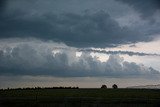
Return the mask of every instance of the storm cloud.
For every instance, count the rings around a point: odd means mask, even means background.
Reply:
[[[76,53],[75,48],[69,47],[68,47],[64,44],[62,44],[51,42],[45,42],[38,40],[31,41],[31,40],[20,41],[16,40],[16,44],[13,40],[8,43],[5,44],[5,40],[1,43],[0,54],[0,74],[7,75],[47,75],[58,76],[62,77],[67,76],[75,77],[80,76],[121,76],[138,75],[142,75],[159,74],[159,71],[156,70],[151,67],[147,67],[141,64],[137,64],[133,62],[128,62],[118,55],[110,55],[108,60],[106,62],[102,62],[96,57],[91,56],[89,52],[84,52],[79,56],[76,55]],[[58,46],[70,48],[71,49],[65,50],[53,50],[53,48]]]
[[[44,19],[38,18],[35,20],[17,19],[3,18],[3,22],[0,26],[1,28],[0,33],[1,31],[1,38],[12,37],[22,37],[20,38],[27,37],[34,37],[43,39],[48,40],[50,39],[56,41],[60,41],[72,46],[79,47],[91,47],[89,46],[98,47],[103,47],[127,43],[130,42],[135,42],[138,40],[148,40],[149,38],[145,36],[138,36],[139,34],[125,27],[121,28],[116,21],[113,20],[107,13],[103,11],[100,11],[93,14],[87,14],[81,15],[69,13],[64,14],[60,15],[48,15],[50,14],[44,15]]]
[[[69,8],[67,3],[65,6],[63,0],[59,1],[52,1],[48,0],[46,1],[38,0],[34,1],[18,0],[15,1],[7,0],[3,7],[2,11],[0,15],[0,38],[9,38],[18,37],[20,38],[33,37],[45,40],[51,40],[55,41],[62,42],[70,46],[77,47],[106,47],[122,45],[123,44],[134,43],[142,41],[149,41],[154,39],[153,35],[151,35],[156,33],[154,32],[141,32],[141,30],[135,29],[125,26],[120,26],[113,16],[120,17],[119,12],[117,16],[111,14],[110,9],[105,9],[100,6],[92,10],[92,8],[96,6],[96,1],[91,2],[91,1],[82,2],[86,10],[82,10],[81,8],[76,7],[80,2],[76,0],[75,3],[71,0],[68,2],[74,5]],[[93,3],[93,6],[88,9],[85,4]],[[114,1],[107,1],[115,4],[120,2]],[[102,1],[102,4],[107,4],[106,1]],[[65,7],[60,11],[61,6]],[[159,30],[154,30],[157,32]],[[156,29],[158,25],[155,27]]]
[[[89,76],[117,76],[142,75],[159,74],[158,62],[159,54],[158,48],[159,44],[152,43],[148,46],[145,45],[145,50],[140,45],[157,40],[160,36],[160,22],[159,20],[160,16],[159,11],[160,9],[158,0],[81,0],[17,0],[1,0],[0,3],[0,75],[18,75],[22,76],[27,75],[33,76],[41,75],[65,77],[76,77],[80,76],[84,77]],[[144,60],[142,63],[148,61],[147,66],[139,64],[142,56]],[[129,45],[138,44],[136,48],[126,47]],[[151,58],[153,62],[149,62],[149,58]],[[154,69],[149,65],[154,66]],[[139,57],[136,60],[135,57]],[[152,53],[152,49],[154,53]]]
[[[153,16],[156,12],[160,12],[160,1],[158,0],[116,0],[118,1],[122,1],[122,2],[127,4],[134,8],[134,9],[140,13],[142,18],[145,19],[147,19],[153,17]]]

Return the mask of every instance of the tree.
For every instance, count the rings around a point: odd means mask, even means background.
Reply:
[[[102,89],[107,89],[107,86],[106,85],[102,85],[101,88]]]
[[[113,89],[117,89],[119,87],[115,84],[113,84],[112,87]]]

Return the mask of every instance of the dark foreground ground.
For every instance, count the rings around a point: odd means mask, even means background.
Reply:
[[[0,107],[114,107],[160,107],[160,90],[140,89],[34,89],[22,90],[18,89],[20,90],[0,90]]]

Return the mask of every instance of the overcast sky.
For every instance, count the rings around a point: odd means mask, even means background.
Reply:
[[[1,0],[0,3],[0,81],[0,87],[3,88],[9,87],[14,81],[14,87],[19,87],[19,84],[26,84],[26,86],[52,86],[49,80],[54,80],[54,86],[67,84],[74,85],[78,85],[82,87],[99,87],[100,84],[104,84],[105,80],[109,84],[116,83],[123,87],[134,85],[139,81],[138,85],[149,84],[157,84],[159,79],[160,71],[160,1],[158,0]],[[39,83],[39,81],[43,81],[43,85]],[[35,81],[34,85],[29,83]],[[124,83],[124,81],[128,81],[128,83]],[[18,80],[14,78],[19,78]]]

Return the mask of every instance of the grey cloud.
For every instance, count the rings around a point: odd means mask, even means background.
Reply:
[[[4,12],[3,11],[6,5],[7,0],[1,0],[0,3],[0,12]]]
[[[121,27],[110,15],[111,12],[107,12],[111,9],[106,10],[100,8],[93,12],[88,11],[84,12],[74,12],[70,11],[58,13],[54,12],[51,12],[56,10],[56,8],[50,8],[55,6],[57,2],[52,2],[47,0],[46,2],[39,1],[39,0],[32,3],[29,1],[22,0],[21,2],[19,1],[8,3],[8,4],[12,5],[8,7],[6,5],[6,8],[0,16],[0,38],[21,37],[19,38],[29,37],[33,37],[48,40],[60,41],[65,43],[68,45],[76,47],[100,47],[115,46],[128,43],[133,43],[141,41],[148,41],[153,39],[153,37],[147,34],[145,34],[135,29],[134,30],[127,27]],[[64,1],[61,1],[60,4],[64,4]],[[90,1],[85,2],[84,0],[83,2],[84,4],[89,2]],[[113,1],[109,1],[109,3],[114,3]],[[27,9],[26,10],[27,6],[32,9]],[[76,2],[70,1],[68,1],[73,3],[74,4]],[[57,7],[57,9],[61,8],[63,7]],[[101,1],[105,3],[107,2],[105,1]],[[45,7],[42,7],[44,3]],[[26,5],[23,7],[24,3]],[[50,6],[47,8],[48,4]],[[44,10],[41,8],[45,8]],[[99,2],[102,4],[104,3]],[[50,5],[53,4],[53,6]],[[78,2],[77,0],[76,3]],[[36,7],[38,8],[33,8]]]
[[[126,55],[124,54],[131,56],[135,55],[140,56],[160,56],[159,54],[153,53],[155,54],[147,53],[140,52],[126,51],[120,51],[122,50],[116,51],[110,51],[102,50],[88,49],[78,49],[79,51],[88,52],[101,53],[105,54],[109,54],[114,55],[119,54]]]
[[[103,0],[99,1],[95,0],[80,0],[82,1],[76,0],[67,0],[67,3],[66,0],[33,0],[13,0],[15,1],[9,0],[5,0],[3,1],[7,1],[7,5],[5,7],[6,13],[12,14],[16,11],[23,13],[25,13],[21,15],[35,17],[36,15],[40,16],[46,13],[57,13],[55,14],[64,13],[76,13],[80,14],[84,12],[84,11],[93,13],[93,12],[97,11],[102,10],[109,12],[109,14],[115,17],[121,16],[120,15],[119,13],[123,14],[123,15],[129,12],[124,10],[129,10],[131,9],[127,7],[129,6],[124,5],[121,3],[119,3],[114,0]],[[26,14],[28,15],[23,15]]]
[[[126,20],[129,20],[128,23],[129,26],[132,26],[132,30],[138,31],[142,33],[142,35],[152,35],[153,38],[155,38],[159,37],[154,35],[159,35],[160,31],[160,24],[159,20],[160,16],[160,0],[117,0],[115,0],[120,2],[118,3],[122,3],[127,5],[131,8],[135,10],[135,13],[131,14],[126,14],[126,16],[131,16],[131,18],[127,17],[126,18],[122,18],[122,20],[125,20],[121,23],[125,24]],[[135,19],[137,18],[133,16],[138,16],[138,19]],[[135,22],[133,21],[132,23],[132,20],[136,20]],[[140,19],[139,17],[140,15]]]
[[[149,35],[144,35],[139,32],[132,31],[132,30],[126,27],[120,27],[118,23],[113,19],[107,13],[103,11],[100,11],[93,14],[85,14],[81,15],[69,13],[59,15],[47,14],[42,17],[43,18],[38,18],[35,20],[20,19],[16,19],[9,17],[5,17],[1,19],[1,26],[0,24],[1,29],[0,30],[1,34],[0,38],[21,37],[21,38],[28,37],[34,37],[43,39],[48,40],[48,39],[56,41],[61,41],[67,44],[68,45],[76,47],[97,47],[116,46],[121,44],[130,43],[134,43],[140,41],[148,41],[152,39]]]
[[[62,76],[60,77],[67,76],[98,76],[119,76],[138,75],[142,75],[159,74],[159,71],[155,70],[156,69],[145,67],[147,66],[137,64],[133,62],[130,62],[132,63],[126,61],[121,57],[117,55],[110,55],[109,59],[105,62],[103,62],[99,61],[97,57],[92,57],[89,52],[82,52],[82,55],[79,57],[76,56],[76,52],[74,49],[68,50],[60,50],[59,52],[55,53],[51,52],[54,51],[50,46],[51,45],[44,45],[48,43],[44,42],[39,42],[41,43],[33,42],[31,45],[31,42],[24,42],[26,43],[20,42],[21,43],[17,43],[13,48],[12,45],[7,45],[9,46],[3,45],[4,46],[0,48],[0,74],[3,75],[9,75],[7,74],[16,75],[45,75]]]
[[[123,44],[134,43],[144,41],[150,41],[157,37],[152,34],[159,34],[159,23],[153,25],[147,24],[135,24],[134,28],[130,27],[124,27],[120,26],[116,19],[124,16],[129,14],[134,9],[128,7],[122,3],[112,0],[103,0],[99,1],[95,0],[81,0],[83,1],[75,0],[68,0],[68,3],[64,0],[33,0],[18,0],[12,1],[14,0],[8,0],[5,2],[1,1],[3,9],[0,7],[1,12],[0,17],[0,39],[5,38],[21,37],[19,38],[34,37],[39,39],[48,40],[52,40],[65,43],[70,46],[77,47],[104,47],[115,46]],[[152,10],[157,10],[158,7],[154,7],[154,5],[149,8],[156,8]],[[134,1],[129,0],[130,4]],[[133,4],[137,5],[135,0]],[[154,1],[150,4],[155,4]],[[148,7],[145,4],[144,7]],[[128,2],[127,0],[123,2]],[[139,3],[142,4],[142,2]]]
[[[149,18],[149,19],[158,11],[160,11],[160,1],[158,0],[118,0],[116,1],[121,1],[125,3],[126,3],[131,6],[137,11],[141,14],[142,18],[146,19]]]

